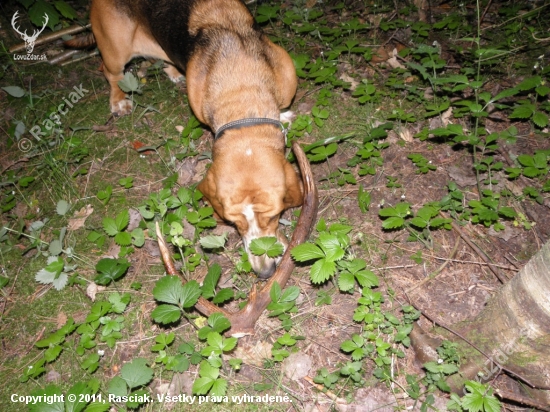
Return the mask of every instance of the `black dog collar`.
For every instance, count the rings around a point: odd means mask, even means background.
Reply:
[[[270,118],[245,118],[228,123],[220,127],[215,133],[214,140],[218,139],[222,136],[224,132],[230,129],[237,129],[242,127],[246,127],[265,124],[272,124],[277,126],[281,128],[285,137],[285,143],[286,141],[286,134],[287,130],[284,126],[279,120],[275,120]]]

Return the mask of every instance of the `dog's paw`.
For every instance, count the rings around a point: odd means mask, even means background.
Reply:
[[[170,65],[167,64],[164,68],[165,73],[167,74],[169,78],[172,82],[177,83],[182,81],[185,79],[184,75],[179,72],[174,66]]]
[[[288,111],[280,113],[280,121],[283,123],[288,123],[288,125],[289,127],[296,118],[296,114],[294,112],[290,111]]]
[[[119,117],[127,115],[131,113],[133,105],[131,100],[124,99],[112,105],[111,106],[111,111],[112,113],[115,117]]]

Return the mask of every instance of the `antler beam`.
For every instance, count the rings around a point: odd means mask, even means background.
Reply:
[[[215,305],[209,301],[201,297],[195,306],[198,311],[207,316],[216,313],[221,313],[231,321],[231,328],[226,334],[237,337],[254,334],[254,327],[257,320],[270,302],[270,289],[276,281],[282,289],[284,288],[295,266],[290,254],[292,248],[304,242],[309,236],[317,214],[318,202],[318,195],[310,165],[304,152],[298,142],[293,142],[293,149],[302,173],[304,192],[304,201],[299,219],[291,240],[275,273],[259,292],[253,287],[246,306],[238,312],[230,312]],[[172,258],[157,224],[157,234],[159,246],[168,275],[177,275],[178,271],[175,268]]]

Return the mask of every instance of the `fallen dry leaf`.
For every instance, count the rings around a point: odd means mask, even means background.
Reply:
[[[73,217],[69,219],[68,226],[68,231],[74,231],[84,226],[85,221],[93,212],[93,207],[89,204],[79,210],[74,213]]]
[[[312,366],[312,361],[310,356],[302,352],[298,352],[292,354],[287,358],[283,361],[281,370],[288,378],[296,381],[301,379],[307,376]]]
[[[253,346],[245,346],[240,344],[237,348],[234,353],[235,358],[242,359],[243,363],[260,367],[262,367],[264,363],[264,359],[270,359],[272,356],[271,351],[272,345],[266,342],[261,342]]]
[[[451,119],[453,115],[453,109],[454,108],[450,107],[441,115],[441,119],[443,126],[446,126],[451,123]]]
[[[67,319],[67,315],[63,312],[59,312],[56,319],[57,329],[59,329],[66,324],[68,317]]]
[[[354,91],[357,87],[359,84],[360,83],[346,73],[342,73],[339,79],[343,81],[351,84],[349,88],[349,90]]]
[[[86,294],[92,301],[93,302],[95,301],[97,292],[100,292],[106,289],[105,288],[104,286],[100,286],[94,283],[90,283],[87,288],[86,290]]]
[[[397,49],[394,49],[392,53],[392,57],[387,60],[387,64],[389,64],[392,68],[396,68],[405,69],[405,65],[404,67],[397,59],[397,53],[398,55]]]
[[[397,131],[398,134],[401,139],[407,142],[413,142],[413,134],[409,129],[405,128],[401,128],[401,129]]]

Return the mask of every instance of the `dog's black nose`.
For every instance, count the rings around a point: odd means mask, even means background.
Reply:
[[[274,260],[272,263],[265,266],[258,272],[257,271],[257,276],[261,279],[269,279],[274,273],[276,269],[276,264]]]

